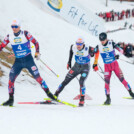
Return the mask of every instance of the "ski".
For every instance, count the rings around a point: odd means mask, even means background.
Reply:
[[[134,99],[134,98],[130,97],[122,97],[125,99]]]
[[[0,106],[7,107],[14,107],[16,106],[12,106],[6,105],[8,106],[3,106],[3,104],[0,104]]]
[[[59,103],[73,107],[79,107],[77,105],[63,101],[62,101],[58,99],[57,98],[56,102],[60,102]],[[44,100],[51,100],[53,102],[55,102],[55,101],[50,99],[51,98],[44,98]]]
[[[49,104],[47,105],[51,104],[49,105],[54,104],[54,105],[58,104],[58,103],[50,101],[42,101],[38,102],[18,102],[18,104]]]
[[[106,104],[108,105],[104,104],[101,104],[97,106],[111,106],[111,104]]]

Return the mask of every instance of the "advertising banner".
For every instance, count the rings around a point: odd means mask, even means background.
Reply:
[[[104,20],[100,18],[89,10],[83,7],[75,0],[39,0],[43,2],[44,6],[48,8],[52,11],[56,13],[70,23],[80,28],[93,35],[94,36],[98,36],[99,34],[100,33],[105,31],[104,24]],[[89,6],[90,8],[90,5]]]

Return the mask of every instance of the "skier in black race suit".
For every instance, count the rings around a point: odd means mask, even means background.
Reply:
[[[84,106],[84,100],[86,88],[85,85],[85,80],[87,79],[90,69],[90,58],[94,56],[94,48],[93,48],[89,46],[85,45],[83,38],[78,38],[75,45],[71,45],[69,59],[67,66],[67,68],[69,71],[65,78],[65,79],[59,86],[56,92],[55,91],[55,96],[57,96],[57,98],[60,93],[69,82],[78,75],[80,74],[81,76],[79,81],[80,87],[80,99],[79,106]],[[71,63],[72,59],[74,53],[75,59],[75,63],[73,67],[72,68]],[[70,71],[69,69],[70,67]]]

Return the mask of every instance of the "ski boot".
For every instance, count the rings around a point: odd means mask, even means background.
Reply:
[[[9,96],[9,100],[8,100],[1,105],[5,106],[13,106],[14,101],[14,97],[15,96],[11,95]]]
[[[84,97],[86,96],[81,96],[79,104],[79,107],[83,107],[84,105]]]
[[[104,101],[104,105],[110,105],[111,104],[111,100],[110,95],[106,95],[107,98],[105,102]]]
[[[134,94],[130,88],[129,93],[132,98],[134,98]]]

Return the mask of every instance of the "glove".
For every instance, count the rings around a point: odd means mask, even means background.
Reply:
[[[39,60],[40,58],[40,53],[38,52],[36,52],[35,55],[36,60]]]
[[[97,64],[93,64],[93,67],[94,71],[98,71],[98,67]]]
[[[115,59],[119,59],[119,55],[115,55]]]
[[[68,71],[70,67],[71,69],[71,63],[68,63],[67,66]]]

